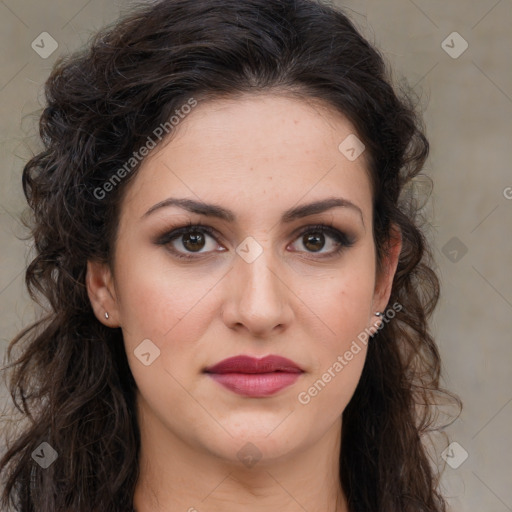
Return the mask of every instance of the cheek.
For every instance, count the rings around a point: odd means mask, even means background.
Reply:
[[[172,269],[163,250],[142,252],[135,249],[126,253],[117,260],[117,278],[116,291],[118,296],[119,310],[127,340],[130,344],[137,343],[138,339],[154,338],[159,345],[176,334],[184,324],[198,326],[197,319],[204,317],[205,312],[198,316],[198,312],[203,309],[201,301],[206,291],[213,287],[215,280],[211,273],[198,275],[197,271]]]
[[[341,414],[352,397],[360,378],[364,365],[367,349],[366,344],[357,341],[353,344],[349,344],[348,350],[341,352],[334,357],[300,389],[297,398],[299,404],[306,409],[311,406],[333,420]]]
[[[213,302],[216,291],[215,285],[219,278],[214,272],[171,268],[164,251],[137,251],[136,247],[131,251],[125,251],[116,263],[116,272],[119,284],[116,288],[125,347],[132,372],[142,393],[148,401],[154,400],[155,404],[164,403],[163,396],[174,396],[173,403],[179,404],[182,399],[187,403],[180,383],[187,382],[187,386],[196,385],[193,379],[205,364],[197,345],[205,337],[216,310]],[[150,356],[147,367],[142,356],[149,352]]]
[[[312,336],[315,345],[309,347],[310,352],[314,347],[314,364],[311,370],[311,374],[299,391],[297,398],[298,402],[309,411],[314,410],[323,415],[326,422],[333,422],[344,410],[351,398],[359,382],[366,358],[368,338],[368,309],[371,298],[372,282],[349,281],[337,280],[338,290],[331,290],[329,301],[324,301],[325,305],[322,318],[323,322],[329,328],[323,329],[325,336]]]
[[[300,297],[317,319],[315,323],[317,329],[309,334],[310,338],[320,345],[326,354],[332,355],[347,349],[351,342],[355,338],[369,326],[372,320],[371,315],[371,304],[374,292],[374,274],[372,270],[374,263],[372,258],[360,252],[352,258],[348,258],[342,267],[329,275],[321,278],[317,277],[301,281]],[[309,322],[309,328],[313,327],[313,322]]]
[[[314,341],[315,363],[310,376],[300,390],[297,401],[304,406],[310,405],[324,414],[332,416],[332,420],[343,411],[350,400],[358,384],[365,362],[369,333],[368,329],[372,321],[370,308],[374,289],[374,276],[372,271],[373,259],[360,254],[361,258],[353,258],[343,271],[339,272],[318,288],[316,293],[308,293],[308,303],[318,316],[322,322],[315,322],[316,326],[320,325],[320,329],[310,333],[310,338]]]

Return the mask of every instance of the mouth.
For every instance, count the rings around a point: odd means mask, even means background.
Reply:
[[[304,371],[294,362],[284,357],[271,355],[261,359],[257,359],[249,356],[237,356],[223,360],[215,365],[205,369],[204,373],[221,385],[237,394],[250,397],[265,397],[273,395],[296,382]]]

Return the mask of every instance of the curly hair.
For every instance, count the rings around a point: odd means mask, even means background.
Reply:
[[[359,32],[342,11],[314,0],[162,0],[138,5],[101,31],[80,51],[58,59],[45,85],[46,103],[38,124],[43,148],[26,163],[21,178],[29,208],[30,220],[24,220],[37,251],[24,276],[31,298],[45,310],[39,319],[16,335],[8,347],[9,391],[21,420],[9,439],[0,467],[5,483],[1,504],[21,512],[51,512],[130,511],[138,474],[140,438],[134,403],[136,385],[126,357],[121,328],[106,328],[94,315],[85,284],[87,260],[112,263],[123,193],[141,165],[137,166],[105,196],[96,193],[161,124],[192,97],[202,100],[276,91],[306,100],[316,99],[347,117],[365,145],[373,202],[373,232],[378,272],[389,247],[391,226],[400,227],[402,247],[389,301],[403,306],[394,319],[372,336],[363,372],[354,395],[344,411],[339,475],[351,512],[440,512],[446,510],[436,469],[430,463],[423,437],[436,429],[435,399],[444,393],[460,405],[460,400],[440,387],[441,363],[438,349],[427,324],[439,298],[440,286],[427,240],[418,223],[417,211],[403,207],[400,194],[424,166],[430,148],[413,93],[405,84],[394,85],[384,58]],[[45,470],[32,461],[32,453],[46,440],[60,456]]]

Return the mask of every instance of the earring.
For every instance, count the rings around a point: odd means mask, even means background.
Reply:
[[[380,318],[384,317],[383,316],[383,312],[375,312],[374,315]],[[381,323],[375,323],[374,326],[377,327],[377,325],[379,330],[383,325],[383,322],[379,322]],[[375,333],[373,334],[372,335],[372,339],[373,337]]]
[[[108,319],[109,319],[109,315],[108,312],[105,312],[105,318]]]

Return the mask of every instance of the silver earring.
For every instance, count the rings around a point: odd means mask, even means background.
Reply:
[[[108,319],[109,319],[109,315],[108,312],[105,312],[105,318]]]
[[[384,316],[383,315],[383,312],[375,312],[374,315],[380,317]]]

